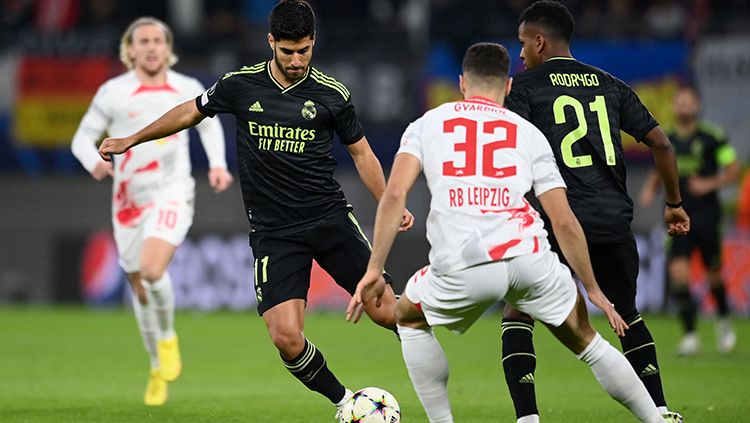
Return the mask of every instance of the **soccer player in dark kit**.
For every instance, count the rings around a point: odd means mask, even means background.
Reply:
[[[729,321],[729,306],[721,273],[721,229],[722,213],[719,195],[720,189],[735,183],[740,173],[740,168],[736,152],[722,129],[700,118],[700,99],[694,87],[685,86],[678,89],[674,98],[675,128],[667,134],[675,147],[678,163],[681,189],[686,209],[692,218],[693,228],[689,236],[672,240],[668,255],[668,271],[673,298],[677,304],[682,325],[685,333],[677,349],[679,355],[693,355],[700,351],[700,341],[696,331],[698,308],[689,291],[690,258],[695,248],[699,249],[708,275],[711,293],[717,303],[716,346],[720,353],[729,354],[736,346],[736,334]],[[658,174],[652,171],[642,189],[641,201],[644,206],[651,205],[659,184]]]
[[[635,304],[636,282],[639,266],[638,254],[630,226],[633,204],[626,189],[626,170],[620,135],[621,130],[650,147],[666,192],[665,220],[669,235],[681,235],[689,232],[689,218],[682,208],[674,151],[666,135],[630,87],[610,74],[573,59],[570,50],[570,42],[574,29],[574,18],[565,6],[555,1],[539,1],[528,7],[520,16],[518,33],[521,46],[521,58],[528,69],[514,79],[506,107],[530,121],[543,132],[549,141],[567,188],[567,194],[571,208],[583,227],[595,276],[603,291],[629,326],[621,340],[622,350],[667,420],[681,421],[681,415],[668,411],[662,388],[654,341]],[[519,423],[539,422],[534,385],[535,358],[533,343],[533,319],[508,306],[503,321],[503,367]],[[553,248],[560,252],[551,236]]]
[[[347,148],[363,182],[375,198],[379,199],[385,188],[385,179],[381,165],[369,145],[346,87],[310,65],[315,42],[315,16],[309,4],[301,0],[283,0],[275,6],[269,18],[270,28],[268,43],[273,52],[272,60],[227,73],[199,97],[176,107],[142,130],[126,138],[104,140],[99,150],[103,160],[109,160],[109,154],[119,154],[140,143],[160,138],[195,125],[207,116],[211,117],[220,112],[235,115],[240,182],[250,226],[250,242],[255,258],[255,287],[259,311],[286,368],[308,388],[323,395],[339,408],[352,395],[328,368],[323,355],[303,334],[304,314],[313,258],[351,295],[365,272],[370,254],[369,243],[352,212],[337,181],[333,177],[336,163],[331,154],[334,132]],[[365,311],[377,324],[395,330],[394,294],[391,287],[379,307],[373,303]],[[411,229],[413,216],[405,211],[401,230]]]

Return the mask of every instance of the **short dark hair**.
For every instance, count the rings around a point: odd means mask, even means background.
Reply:
[[[273,9],[269,17],[270,32],[275,40],[300,40],[306,37],[314,37],[315,33],[315,15],[309,3],[303,0],[281,0]]]
[[[519,19],[519,25],[523,23],[539,25],[549,32],[549,35],[563,40],[569,43],[572,37],[575,27],[574,19],[567,7],[557,1],[549,0],[542,0],[532,4],[526,9],[522,13]]]
[[[506,48],[500,44],[484,42],[474,44],[468,48],[463,59],[462,65],[463,73],[472,75],[481,78],[499,78],[507,80],[509,73],[510,60],[508,52]]]

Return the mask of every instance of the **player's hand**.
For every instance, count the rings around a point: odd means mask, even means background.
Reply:
[[[355,292],[350,301],[346,313],[346,320],[355,323],[359,321],[364,310],[364,305],[375,298],[376,306],[380,307],[386,284],[382,272],[368,270],[359,282]]]
[[[625,330],[629,329],[629,327],[615,309],[613,304],[606,297],[601,290],[596,290],[596,291],[588,293],[588,297],[592,304],[593,304],[604,312],[612,329],[619,337],[623,337],[625,334]]]
[[[92,176],[95,180],[100,181],[108,177],[113,177],[114,175],[113,167],[111,162],[98,162],[94,168],[91,173]]]
[[[211,168],[209,171],[208,177],[210,185],[216,193],[224,192],[233,182],[233,178],[226,168],[215,167],[217,168]]]
[[[667,231],[670,236],[681,235],[685,235],[689,233],[690,229],[690,218],[682,207],[677,208],[673,208],[666,206],[664,213],[664,217],[667,228]]]
[[[399,232],[405,232],[410,230],[413,226],[414,222],[414,218],[412,214],[407,210],[409,209],[404,209],[403,219],[399,228]]]
[[[699,177],[692,177],[688,179],[688,190],[693,196],[700,197],[706,195],[717,190],[718,188],[716,182],[713,178]]]
[[[109,162],[111,161],[111,155],[116,154],[121,154],[128,150],[134,145],[135,141],[129,138],[105,138],[102,142],[100,146],[98,151],[100,156],[104,161]]]

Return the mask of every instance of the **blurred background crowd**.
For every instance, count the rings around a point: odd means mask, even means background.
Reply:
[[[98,85],[125,70],[116,57],[123,29],[137,16],[150,15],[168,22],[175,34],[175,51],[181,59],[175,68],[209,85],[224,73],[271,58],[266,38],[267,17],[276,0],[1,0],[0,5],[0,303],[83,302],[93,304],[120,304],[124,285],[110,233],[110,184],[94,182],[70,153],[70,140]],[[373,148],[388,168],[404,127],[430,107],[460,97],[456,85],[462,53],[470,43],[489,40],[504,43],[513,54],[512,74],[524,70],[518,58],[517,17],[530,0],[310,0],[319,18],[314,65],[348,85]],[[744,167],[750,158],[750,13],[750,0],[573,0],[564,2],[577,18],[572,55],[604,69],[630,84],[665,128],[672,124],[671,97],[680,84],[693,83],[702,95],[703,117],[726,129]],[[253,307],[252,256],[247,244],[247,225],[237,184],[228,195],[214,196],[205,182],[206,158],[194,141],[194,169],[199,183],[195,221],[191,234],[174,259],[172,273],[178,293],[178,307],[204,309]],[[750,184],[744,182],[722,193],[725,209],[725,277],[733,309],[741,313],[750,313]],[[664,236],[659,207],[636,208],[635,224],[641,257],[639,309],[655,311],[670,307],[664,294]],[[428,194],[422,184],[408,203],[418,221],[415,230],[400,237],[389,271],[401,282],[426,261],[427,249],[424,233]],[[344,148],[337,148],[338,176],[362,223],[371,227],[376,206],[359,181]],[[631,139],[626,141],[631,196],[635,198],[651,165],[649,153]],[[327,276],[316,268],[316,286],[310,298],[312,307],[340,307],[344,294],[326,284]],[[230,168],[235,169],[234,122],[224,116]],[[701,294],[702,271],[696,259],[694,273],[696,294]],[[713,310],[710,298],[703,303],[705,311]]]

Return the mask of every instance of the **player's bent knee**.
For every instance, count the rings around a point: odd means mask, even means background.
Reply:
[[[269,328],[270,336],[273,343],[276,347],[286,358],[290,359],[300,353],[304,347],[304,337],[301,332],[288,330],[273,330]]]
[[[669,272],[672,284],[679,286],[687,284],[689,276],[689,263],[688,259],[681,257],[672,260],[669,265]]]
[[[143,280],[150,283],[157,281],[163,277],[165,270],[160,266],[153,265],[149,264],[142,265],[140,273]]]
[[[428,326],[424,315],[420,309],[414,304],[409,301],[406,296],[402,296],[397,303],[395,309],[395,315],[398,325],[414,328],[418,328]]]

